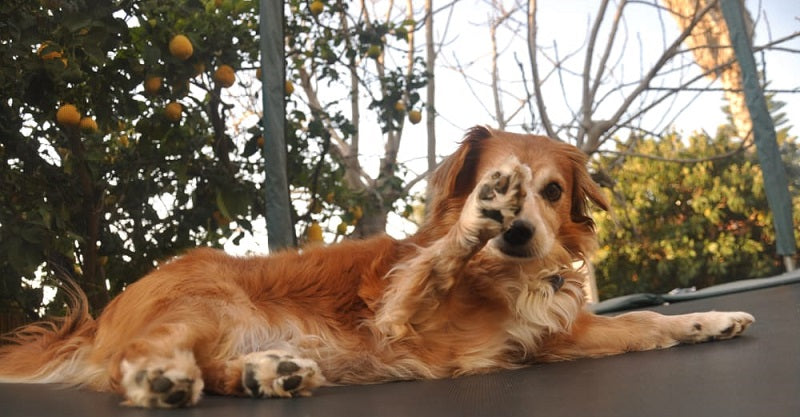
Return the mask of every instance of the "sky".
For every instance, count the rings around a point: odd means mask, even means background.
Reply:
[[[435,37],[443,44],[438,51],[436,72],[437,152],[440,158],[452,152],[466,130],[477,124],[497,126],[490,114],[493,106],[490,84],[491,54],[488,22],[493,13],[491,3],[485,0],[462,0],[435,16]],[[679,32],[677,24],[668,16],[659,17],[653,5],[632,4],[627,7],[623,24],[610,61],[618,63],[601,92],[623,82],[637,81]],[[597,13],[597,0],[540,0],[538,4],[538,39],[548,57],[554,56],[556,46],[561,59],[575,51],[580,51],[563,63],[566,69],[578,73],[582,70],[585,53],[583,48],[591,22]],[[721,109],[724,104],[722,91],[701,93],[681,93],[648,113],[641,126],[654,131],[673,129],[685,134],[703,130],[712,134],[727,120]],[[525,90],[517,61],[528,67],[524,21],[525,15],[523,10],[514,14],[508,24],[498,31],[499,71],[505,113],[509,114],[519,107]],[[759,66],[763,60],[770,88],[784,91],[776,93],[775,99],[786,102],[784,110],[796,136],[800,131],[800,37],[782,45],[797,53],[774,51],[756,55]],[[746,0],[746,6],[756,22],[755,46],[800,31],[800,2],[793,0]],[[553,73],[543,84],[542,94],[554,124],[567,121],[579,103],[581,79],[565,70],[562,81]],[[400,157],[416,175],[425,172],[425,126],[406,123]],[[376,172],[383,145],[378,125],[362,125],[362,165]],[[396,238],[414,232],[414,226],[391,214],[387,231]],[[653,85],[671,87],[699,73],[697,66],[689,65],[686,71],[661,79]],[[618,94],[610,94],[609,99],[596,109],[595,118],[611,115],[623,98]],[[226,246],[228,252],[262,251],[253,247],[264,247],[262,237],[254,236],[253,240],[245,239],[240,247]],[[530,122],[529,111],[525,106],[509,124],[507,130],[522,131],[522,124]],[[549,70],[545,57],[539,71],[545,76]],[[601,27],[600,39],[607,39],[608,24]],[[424,32],[420,30],[417,36],[418,45],[424,41]],[[515,1],[498,2],[509,8],[514,6]],[[690,64],[691,54],[686,54],[682,62]],[[710,85],[710,80],[702,80],[696,86]],[[377,1],[372,4],[377,9],[386,2]],[[450,2],[433,1],[436,7]],[[613,14],[615,5],[612,1],[609,14]],[[424,181],[415,191],[422,192]],[[710,86],[720,88],[719,81]],[[374,141],[363,139],[373,137]]]
[[[614,76],[629,81],[638,79],[642,67],[648,69],[664,49],[659,20],[652,6],[631,3],[626,10],[626,19],[611,61],[619,57],[620,65]],[[546,0],[539,2],[539,23],[538,38],[548,54],[553,55],[551,45],[557,44],[561,57],[582,46],[587,35],[589,22],[597,13],[596,1],[580,0],[562,1]],[[800,2],[789,0],[772,0],[763,2],[748,1],[747,6],[757,20],[755,41],[756,45],[800,30]],[[484,58],[489,50],[488,31],[484,23],[487,17],[461,10],[469,7],[458,7],[456,13],[463,13],[465,17],[453,17],[472,30],[461,30],[449,48],[457,52],[461,62],[478,61],[484,64],[483,79],[488,81],[488,59]],[[712,132],[726,119],[720,109],[722,105],[722,91],[703,95],[673,122],[678,129],[688,131],[703,129]],[[436,81],[443,94],[437,100],[456,99],[461,105],[440,107],[443,118],[453,122],[460,131],[476,120],[470,111],[463,111],[465,107],[480,107],[475,103],[468,104],[463,101],[478,101],[469,95],[457,94],[454,98],[447,92],[464,90],[463,81],[459,87],[460,77],[452,71],[440,71]],[[769,87],[779,89],[798,89],[800,82],[797,69],[800,65],[800,54],[772,52],[765,56],[767,74],[771,83]],[[580,97],[580,79],[568,76],[565,80],[565,95],[553,78],[544,84],[543,94],[554,121],[569,119],[569,113],[564,104],[569,102],[574,108]],[[517,66],[510,54],[516,52],[523,63],[527,63],[526,45],[518,39],[508,41],[508,49],[501,58],[501,78],[519,79]],[[800,94],[784,94],[777,95],[778,100],[789,101],[790,115],[800,113]],[[663,21],[667,43],[671,42],[679,32],[677,25],[668,16]],[[565,64],[572,70],[578,71],[582,69],[584,55],[582,51]],[[597,108],[598,118],[606,115],[615,107],[612,102]],[[800,38],[787,45],[800,52]],[[664,86],[673,86],[680,83],[676,80],[664,80]],[[699,74],[698,68],[692,67],[688,74]],[[548,67],[543,63],[540,70],[543,74]],[[757,9],[759,4],[763,10],[759,16]],[[688,93],[683,95],[687,99],[695,95]],[[447,129],[447,123],[439,123],[443,129]],[[476,8],[484,2],[476,1]],[[621,44],[627,34],[627,43]],[[476,68],[476,73],[480,74],[480,68]],[[636,40],[641,36],[641,44]],[[512,84],[511,88],[520,88]],[[602,30],[600,38],[604,39]]]

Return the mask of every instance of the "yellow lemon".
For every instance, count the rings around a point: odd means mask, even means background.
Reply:
[[[316,1],[311,2],[309,6],[309,9],[314,16],[315,16],[319,15],[324,9],[324,5],[325,6],[323,2],[319,0],[314,0]]]
[[[191,41],[185,36],[180,34],[175,36],[170,40],[169,45],[169,50],[172,55],[177,58],[184,61],[191,57],[193,53],[193,47]]]
[[[323,235],[321,226],[315,221],[310,224],[307,233],[307,237],[309,242],[323,242]]]
[[[157,76],[151,76],[146,79],[144,84],[144,88],[147,93],[152,94],[157,94],[161,87],[162,83],[162,78]]]
[[[406,110],[406,106],[404,102],[405,101],[399,100],[394,104],[394,109],[398,112],[402,112]]]
[[[86,133],[96,133],[98,130],[98,126],[93,118],[87,116],[80,119],[79,126],[80,130]]]
[[[170,102],[165,108],[165,115],[168,120],[172,122],[177,122],[181,120],[182,114],[183,109],[181,104],[177,102]]]
[[[232,67],[225,65],[220,65],[214,73],[213,76],[214,81],[220,85],[225,88],[231,87],[235,82],[235,73]]]
[[[56,117],[57,122],[63,125],[68,126],[78,126],[81,120],[81,116],[80,113],[74,105],[70,104],[64,104],[57,110]]]
[[[412,110],[408,112],[408,116],[409,120],[412,124],[416,124],[420,122],[422,117],[422,115],[420,111],[414,110]]]
[[[291,95],[294,91],[294,86],[292,81],[291,80],[287,80],[285,83],[285,91],[286,95]]]

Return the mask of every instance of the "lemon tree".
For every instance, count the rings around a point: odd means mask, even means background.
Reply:
[[[0,291],[0,323],[18,323],[38,318],[42,311],[61,309],[61,296],[44,306],[41,287],[29,283],[40,278],[50,285],[66,275],[85,289],[93,310],[100,310],[110,298],[161,261],[197,245],[216,246],[241,239],[261,215],[263,204],[259,175],[263,164],[260,153],[268,139],[247,115],[261,112],[250,104],[259,101],[260,83],[252,77],[260,66],[257,0],[195,0],[120,2],[95,2],[8,0],[0,4],[0,26],[0,92],[0,155],[5,160],[0,179],[0,273],[4,278]],[[408,21],[354,18],[347,2],[292,0],[286,2],[287,75],[283,83],[288,114],[289,178],[292,194],[308,201],[292,214],[298,236],[306,236],[311,224],[314,239],[381,232],[387,214],[405,199],[403,166],[390,151],[377,179],[369,188],[351,179],[358,177],[349,157],[336,147],[334,136],[356,151],[358,122],[349,117],[349,101],[327,101],[322,109],[307,108],[308,93],[326,94],[302,80],[301,69],[305,68],[315,87],[348,88],[351,72],[368,91],[357,95],[365,112],[372,112],[385,135],[374,140],[399,142],[407,111],[394,105],[400,101],[410,109],[421,107],[418,90],[425,85],[424,64],[416,57],[409,72],[404,60],[384,60],[380,57],[408,47],[407,36],[419,27]],[[350,15],[348,28],[341,25],[341,14]],[[370,58],[369,50],[382,52],[377,59]],[[275,77],[274,71],[265,71],[264,78]]]
[[[237,68],[254,68],[258,62],[257,1],[228,0],[224,2],[179,0],[172,2],[91,2],[8,0],[0,3],[0,27],[0,85],[4,98],[0,104],[0,154],[4,161],[0,176],[0,268],[4,283],[0,287],[0,323],[17,324],[38,318],[43,306],[42,288],[28,283],[39,277],[52,284],[65,275],[85,289],[92,309],[99,310],[115,294],[161,261],[197,245],[217,245],[241,238],[262,209],[261,197],[255,174],[261,169],[259,160],[244,157],[236,142],[247,139],[229,129],[233,122],[232,98],[212,78],[212,70],[224,64]],[[46,309],[61,309],[61,295]]]

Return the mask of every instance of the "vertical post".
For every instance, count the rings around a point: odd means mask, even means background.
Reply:
[[[262,78],[262,96],[263,110],[262,125],[264,141],[263,153],[265,166],[265,214],[270,252],[296,245],[296,240],[291,217],[286,158],[287,148],[285,142],[285,107],[284,100],[285,78],[284,37],[284,2],[277,0],[260,0],[260,39]]]
[[[425,20],[426,42],[426,63],[428,74],[428,80],[426,88],[426,118],[427,140],[427,160],[428,172],[432,173],[437,166],[436,159],[435,110],[435,77],[434,73],[436,56],[433,33],[433,0],[425,0]]]
[[[780,156],[773,122],[767,108],[763,93],[758,81],[758,76],[749,36],[745,27],[743,16],[743,5],[741,0],[720,0],[720,6],[729,31],[733,48],[742,73],[745,101],[751,117],[754,139],[763,176],[766,194],[769,206],[773,214],[777,245],[777,253],[783,257],[788,272],[795,267],[793,258],[796,253],[796,244],[792,219],[792,208],[785,168]]]

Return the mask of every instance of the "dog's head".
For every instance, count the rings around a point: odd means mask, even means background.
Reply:
[[[608,204],[602,192],[591,178],[586,168],[587,156],[574,146],[541,136],[516,134],[476,127],[469,131],[458,150],[441,164],[429,182],[428,195],[429,207],[427,225],[432,228],[434,223],[453,225],[467,198],[484,174],[495,169],[514,157],[530,170],[531,175],[524,185],[524,202],[518,215],[501,234],[491,240],[488,245],[506,256],[522,259],[545,258],[557,247],[563,248],[575,259],[583,259],[593,251],[596,244],[593,221],[588,214],[588,202],[592,202],[604,210],[608,210]]]

